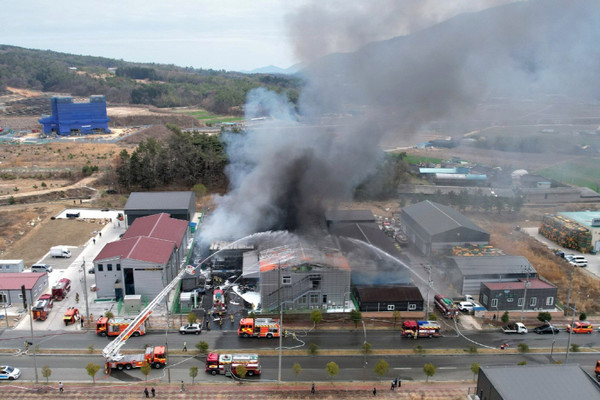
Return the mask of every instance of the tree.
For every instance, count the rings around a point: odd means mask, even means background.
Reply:
[[[371,347],[372,348],[371,344],[365,341],[361,346],[361,352],[364,354],[370,354],[372,351]]]
[[[195,378],[198,374],[198,367],[196,366],[194,366],[189,368],[189,376],[192,377],[192,384],[194,384]]]
[[[296,376],[297,377],[301,374],[302,370],[302,368],[299,363],[298,364],[297,362],[293,364],[292,369]]]
[[[426,382],[428,382],[429,377],[431,377],[435,374],[436,370],[436,367],[431,363],[427,363],[429,364],[425,364],[423,369],[425,374],[426,374]]]
[[[539,313],[538,314],[537,319],[542,322],[547,322],[549,323],[552,319],[552,315],[548,312],[541,312]]]
[[[114,315],[110,310],[105,312],[105,317],[109,319],[114,318]]]
[[[389,369],[389,365],[384,359],[380,359],[376,364],[374,368],[374,372],[378,375],[382,377],[386,375],[388,373]]]
[[[480,365],[476,362],[471,365],[471,370],[473,373],[473,380],[475,380],[475,376],[479,373]]]
[[[48,379],[51,375],[52,371],[49,367],[45,365],[45,366],[42,367],[41,372],[42,376],[46,378],[47,383],[48,385]]]
[[[358,323],[362,320],[362,313],[359,311],[355,309],[352,309],[350,312],[350,318],[354,323],[356,328],[358,327]]]
[[[140,368],[140,370],[145,376],[146,382],[149,374],[150,374],[152,368],[149,362],[144,362]]]
[[[529,348],[527,344],[525,343],[519,343],[518,345],[518,349],[520,353],[525,353],[529,352]]]
[[[505,311],[501,317],[501,321],[506,324],[507,323],[510,321],[509,311]]]
[[[197,184],[192,187],[192,191],[195,193],[197,198],[200,198],[207,194],[207,190],[204,184]]]
[[[438,319],[437,315],[433,312],[431,312],[428,319],[431,321],[437,321]]]
[[[236,374],[240,379],[244,379],[248,371],[246,367],[245,366],[240,364],[240,365],[237,366],[235,370]]]
[[[319,309],[315,309],[311,311],[310,317],[313,322],[313,325],[314,327],[323,320],[323,316],[321,311]]]
[[[579,318],[580,321],[584,321],[587,320],[587,316],[585,312],[581,312],[583,313],[580,313]]]
[[[93,381],[94,385],[95,383],[95,377],[96,373],[100,370],[101,366],[93,363],[88,363],[85,368],[87,372],[88,375],[92,377]]]
[[[338,365],[334,362],[333,361],[326,364],[326,370],[329,375],[331,379],[338,374],[339,370],[339,369]]]
[[[401,312],[397,310],[393,311],[394,328],[395,330],[397,322],[401,317]]]
[[[199,341],[195,346],[198,351],[202,354],[206,353],[209,347],[208,343],[204,341]]]
[[[187,314],[187,317],[188,323],[192,324],[197,322],[197,317],[195,313],[193,312],[191,312]]]
[[[308,347],[308,353],[311,355],[317,355],[318,353],[318,345],[317,345],[314,343],[310,343]]]

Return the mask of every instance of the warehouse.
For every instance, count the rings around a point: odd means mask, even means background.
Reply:
[[[480,256],[469,256],[447,257],[444,272],[446,276],[458,293],[462,294],[479,295],[482,282],[494,282],[517,281],[520,279],[532,279],[537,277],[537,273],[526,258],[521,256],[499,255],[484,255]]]
[[[481,282],[479,302],[489,311],[497,311],[499,312],[517,310],[534,311],[551,311],[556,309],[555,303],[558,291],[557,287],[541,279],[534,278],[532,279],[522,279],[512,282]],[[527,292],[524,291],[527,285]]]
[[[485,245],[489,243],[490,234],[450,207],[429,201],[425,201],[402,208],[400,215],[401,223],[409,240],[425,255],[430,256],[438,253],[445,253],[453,246],[471,244],[476,245]]]
[[[171,191],[166,192],[132,192],[129,197],[124,209],[127,225],[131,225],[135,219],[144,216],[162,213],[167,213],[173,218],[184,220],[190,222],[194,216],[196,204],[195,195],[193,191],[183,191],[179,192]]]
[[[28,305],[32,305],[35,300],[45,291],[48,289],[48,273],[39,273],[3,273],[0,282],[0,304],[7,305],[18,305],[22,304],[22,293],[21,286],[24,284],[25,288]]]
[[[424,312],[424,299],[417,287],[410,285],[384,285],[368,286],[360,285],[354,287],[354,294],[359,306],[360,311],[367,312],[397,311],[404,312]]]
[[[583,229],[589,232],[589,248],[586,252],[590,251],[595,252],[600,251],[600,211],[585,211],[581,212],[562,212],[558,213],[559,216],[567,218],[577,224]]]
[[[44,134],[56,134],[64,136],[75,134],[110,133],[108,126],[109,119],[107,116],[105,96],[99,95],[89,97],[89,102],[79,103],[75,103],[73,97],[63,96],[51,97],[51,102],[52,116],[43,116],[39,121],[43,126]]]

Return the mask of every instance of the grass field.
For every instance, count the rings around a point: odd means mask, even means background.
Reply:
[[[600,177],[598,174],[598,170],[600,170],[600,159],[590,158],[586,158],[584,159],[569,161],[546,168],[543,169],[537,172],[543,176],[549,178],[565,183],[583,187],[587,187],[598,192],[600,188]]]
[[[232,122],[241,121],[243,118],[232,116],[223,116],[211,113],[205,110],[200,110],[196,111],[186,112],[185,114],[192,116],[203,122],[208,125],[210,124]]]
[[[442,162],[442,158],[427,157],[411,155],[407,155],[403,160],[411,164],[430,163],[439,164]]]

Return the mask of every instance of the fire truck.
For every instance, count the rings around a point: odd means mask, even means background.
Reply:
[[[46,320],[53,306],[53,300],[51,294],[42,294],[38,300],[32,308],[32,316],[34,320],[38,320],[42,321]]]
[[[151,314],[153,309],[164,300],[168,293],[176,287],[186,273],[193,275],[196,269],[193,266],[189,265],[181,270],[175,278],[142,310],[140,314],[131,321],[120,333],[117,338],[110,342],[103,350],[103,355],[105,358],[105,373],[108,374],[113,369],[121,370],[141,367],[144,363],[148,363],[154,368],[163,368],[167,363],[166,347],[162,346],[148,347],[143,354],[124,355],[120,353],[120,349],[124,346],[129,337],[139,330]]]
[[[223,290],[219,288],[216,288],[213,292],[213,315],[217,315],[222,316],[227,310],[226,306],[225,297]]]
[[[596,364],[595,371],[596,377],[599,382],[600,382],[600,360],[598,360]]]
[[[116,317],[110,319],[106,317],[100,317],[96,323],[96,334],[100,336],[107,336],[111,337],[114,336],[118,336],[121,332],[125,330],[133,320],[133,318]],[[135,331],[131,335],[135,337],[147,334],[145,324],[141,324]]]
[[[458,309],[451,299],[445,296],[437,293],[434,297],[434,302],[436,307],[441,313],[445,318],[455,318],[458,314]]]
[[[401,334],[404,337],[411,337],[416,339],[418,337],[437,337],[441,336],[440,331],[440,325],[435,321],[426,321],[422,320],[418,321],[414,320],[407,320],[402,323],[402,327]]]
[[[70,280],[66,278],[61,278],[52,288],[52,296],[54,300],[59,301],[60,301],[67,296],[67,295],[70,290],[71,281]]]
[[[70,324],[75,323],[80,317],[79,311],[77,308],[73,307],[69,307],[65,313],[63,317],[63,320],[66,326]]]
[[[266,318],[244,318],[240,320],[238,331],[238,335],[245,338],[252,337],[262,337],[271,338],[280,336],[280,325],[278,319]]]
[[[260,375],[261,371],[259,358],[257,354],[220,354],[210,352],[207,357],[205,371],[212,374],[212,375],[223,374],[227,375],[232,373],[237,374],[236,368],[241,365],[245,366],[248,376]]]

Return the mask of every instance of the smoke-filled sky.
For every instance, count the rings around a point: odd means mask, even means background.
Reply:
[[[428,25],[437,15],[423,17],[427,1],[379,1],[358,3],[316,2],[304,6],[288,17],[294,45],[303,61],[315,61],[305,70],[306,84],[296,109],[281,96],[262,90],[251,92],[246,105],[247,118],[268,115],[273,119],[250,127],[245,135],[232,135],[227,139],[230,161],[231,192],[217,200],[218,206],[202,230],[206,239],[235,239],[261,230],[307,228],[322,220],[322,211],[350,198],[355,187],[375,170],[382,157],[380,141],[400,134],[396,127],[402,125],[416,128],[431,121],[465,115],[487,96],[521,97],[559,95],[582,100],[596,99],[600,91],[596,74],[600,65],[600,4],[583,0],[539,0],[505,5],[470,15],[461,15],[407,36],[370,44],[371,39],[384,38],[397,30],[409,30]],[[348,49],[360,47],[355,53],[321,57],[333,50]],[[415,19],[402,17],[407,10],[414,13]],[[346,117],[322,120],[324,114]]]
[[[0,44],[85,55],[100,56],[135,62],[154,62],[189,67],[234,70],[250,70],[271,65],[286,68],[302,60],[312,59],[316,54],[308,55],[295,52],[295,39],[308,33],[320,35],[325,33],[324,26],[317,26],[317,21],[332,23],[321,19],[336,12],[345,14],[337,21],[348,21],[351,14],[358,24],[344,34],[345,40],[328,41],[327,51],[346,51],[356,49],[348,43],[363,44],[370,40],[389,38],[446,18],[460,12],[483,8],[510,0],[394,0],[376,1],[349,0],[345,1],[275,0],[250,1],[246,0],[131,0],[113,1],[91,0],[80,1],[72,0],[22,0],[1,2]],[[395,13],[386,17],[387,28],[385,34],[372,35],[374,26],[387,11]],[[326,7],[317,11],[302,23],[297,16],[311,12],[313,4],[327,3]],[[326,31],[330,34],[334,31],[341,33],[344,27],[335,25]],[[308,20],[318,16],[310,26]],[[362,41],[357,41],[361,31]]]

